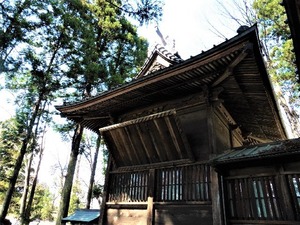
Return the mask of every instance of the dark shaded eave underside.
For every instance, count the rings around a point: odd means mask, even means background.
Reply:
[[[180,127],[180,124],[176,116],[176,110],[170,110],[136,119],[113,125],[100,129],[100,131],[111,153],[117,167],[124,167],[160,163],[173,161],[188,160],[193,161],[194,158],[186,138]]]
[[[167,99],[171,99],[179,93],[183,94],[189,94],[201,91],[204,86],[209,86],[219,78],[222,74],[224,69],[243,51],[246,43],[250,41],[255,45],[253,54],[246,57],[235,70],[237,75],[235,76],[230,76],[219,85],[228,89],[222,95],[225,102],[225,106],[229,108],[229,111],[235,113],[235,119],[245,127],[250,121],[254,121],[254,118],[248,118],[245,120],[241,117],[248,109],[250,117],[253,117],[251,108],[255,107],[255,102],[251,103],[251,98],[254,96],[264,104],[264,109],[270,113],[266,126],[272,126],[268,129],[273,132],[269,138],[273,140],[278,140],[285,137],[282,125],[279,121],[278,109],[275,100],[265,67],[260,52],[258,44],[256,27],[254,26],[247,31],[217,46],[210,50],[185,61],[140,78],[120,87],[78,103],[56,107],[64,116],[77,122],[81,122],[85,126],[97,132],[99,128],[109,125],[112,116],[146,105],[160,101],[162,98]],[[243,102],[246,104],[244,111],[236,111],[236,105]],[[266,132],[261,129],[260,123],[264,121],[258,121],[255,126],[258,132]],[[262,111],[258,117],[263,119],[266,114]],[[233,87],[243,95],[239,96],[232,88]],[[247,70],[255,68],[255,73],[253,74]],[[262,138],[266,138],[264,134],[257,134]],[[236,99],[236,96],[244,98],[240,100]],[[256,84],[257,88],[251,88]],[[230,85],[231,89],[225,86]],[[246,75],[242,72],[246,71]]]

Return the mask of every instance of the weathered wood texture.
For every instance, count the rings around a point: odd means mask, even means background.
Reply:
[[[205,225],[211,225],[213,224],[211,206],[209,205],[174,205],[172,206],[156,206],[155,213],[155,225],[173,225],[177,224],[184,225],[198,224]]]
[[[192,154],[184,133],[182,132],[180,123],[176,116],[176,110],[170,110],[158,113],[117,124],[100,129],[103,136],[107,143],[116,163],[118,167],[150,164],[185,159],[189,159],[193,160],[193,156]]]
[[[224,177],[224,182],[226,209],[228,224],[299,224],[300,218],[300,171],[295,167],[300,165],[298,163],[291,163],[287,164],[275,164],[270,166],[233,169]]]
[[[108,198],[105,211],[103,212],[106,216],[104,224],[111,224],[115,225],[128,223],[131,219],[133,224],[145,224],[149,225],[158,224],[166,224],[168,216],[177,225],[188,224],[188,222],[200,220],[207,224],[213,224],[206,221],[212,221],[211,214],[211,169],[207,164],[195,163],[191,165],[184,165],[145,170],[131,171],[111,172],[109,176],[110,178]],[[173,214],[178,212],[178,216]]]
[[[107,208],[107,225],[147,225],[147,210],[139,209],[113,209],[109,208],[108,210]]]

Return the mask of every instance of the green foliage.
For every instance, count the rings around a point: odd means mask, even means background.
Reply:
[[[99,199],[101,196],[102,198],[103,189],[103,185],[99,184],[95,184],[93,188],[93,196],[94,198]]]
[[[293,48],[292,40],[290,38],[290,32],[288,24],[285,22],[287,19],[286,13],[284,7],[280,3],[283,1],[279,0],[254,0],[253,7],[256,11],[261,38],[265,47],[267,50],[267,64],[269,71],[272,80],[281,85],[284,92],[288,94],[290,98],[290,102],[294,107],[300,104],[298,103],[299,95],[299,84],[295,81],[297,81],[296,73],[295,72],[296,68],[294,64],[295,56],[292,50]]]
[[[0,202],[2,202],[4,197],[5,192],[8,186],[9,180],[9,179],[12,175],[13,170],[14,166],[14,162],[17,158],[18,150],[21,144],[21,140],[20,135],[22,133],[22,129],[20,128],[19,124],[15,118],[11,118],[11,119],[1,122],[0,123]]]
[[[21,177],[21,165],[25,154],[35,149],[39,134],[51,120],[51,111],[48,107],[58,98],[65,98],[77,101],[83,98],[87,85],[92,85],[94,90],[101,91],[107,90],[125,82],[133,76],[141,66],[146,57],[147,43],[137,35],[136,27],[129,22],[126,16],[136,17],[141,24],[161,16],[161,1],[151,0],[131,1],[109,0],[97,0],[93,1],[83,0],[17,0],[15,1],[0,1],[0,72],[6,79],[5,88],[12,90],[17,95],[15,100],[17,128],[14,138],[20,138],[22,141],[17,162],[14,169],[14,174],[7,196],[11,196],[12,190],[16,190],[16,195],[22,192],[19,186],[15,186],[16,176]],[[5,216],[10,197],[8,197],[0,217],[1,221]],[[14,142],[4,144],[2,152],[7,152]],[[37,214],[35,218],[41,218]],[[0,160],[8,160],[4,158]]]
[[[82,191],[80,187],[80,183],[77,181],[73,184],[71,198],[70,200],[69,213],[70,214],[74,213],[76,209],[83,208],[84,206],[82,202],[83,196],[81,195],[83,195]]]
[[[44,220],[53,221],[54,217],[53,213],[55,208],[54,203],[54,199],[48,187],[44,185],[40,184],[38,184],[36,189],[34,199],[32,206],[31,215],[31,220]]]

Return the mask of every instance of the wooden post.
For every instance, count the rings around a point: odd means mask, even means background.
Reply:
[[[284,168],[281,166],[279,170],[279,178],[280,186],[279,188],[281,189],[282,197],[283,210],[286,210],[286,215],[288,220],[292,220],[291,221],[295,219],[295,217],[292,203],[293,201],[291,198],[291,196],[288,183],[287,182],[286,176],[284,173]]]
[[[103,225],[105,221],[105,218],[107,215],[106,209],[107,211],[106,204],[109,192],[108,194],[108,192],[109,186],[108,188],[109,182],[109,172],[111,171],[112,163],[111,155],[109,154],[107,165],[107,167],[105,177],[105,181],[103,189],[102,198],[102,200],[100,210],[99,225]]]
[[[211,195],[212,207],[213,225],[223,225],[222,218],[222,202],[220,196],[220,188],[219,177],[216,171],[211,167]]]
[[[148,200],[147,209],[147,225],[153,225],[154,223],[154,205],[153,203],[155,195],[155,169],[150,169],[149,171],[149,175],[148,192],[148,197],[147,202]]]

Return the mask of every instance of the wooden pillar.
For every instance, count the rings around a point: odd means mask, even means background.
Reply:
[[[212,211],[213,221],[213,225],[222,225],[224,224],[222,221],[222,209],[221,192],[220,194],[221,189],[219,176],[217,172],[211,167],[211,193]]]
[[[207,122],[208,134],[208,138],[209,150],[210,154],[217,154],[216,143],[216,134],[214,130],[214,111],[212,106],[211,105],[207,105]]]
[[[293,201],[291,197],[291,195],[289,185],[287,182],[286,175],[283,167],[281,166],[279,170],[279,180],[280,186],[279,188],[281,189],[282,197],[283,210],[286,210],[286,215],[288,220],[292,220],[291,221],[295,219],[295,217],[292,203]]]
[[[109,154],[107,165],[107,167],[105,177],[105,181],[103,189],[102,200],[100,208],[100,210],[99,225],[104,225],[106,220],[107,213],[106,210],[107,210],[106,205],[107,200],[109,192],[108,194],[108,192],[109,186],[108,188],[109,182],[109,173],[111,170],[112,164],[111,155]]]
[[[155,212],[154,206],[155,188],[155,169],[150,169],[149,172],[149,176],[148,191],[147,214],[147,225],[153,225],[155,221],[154,220],[154,210]]]

